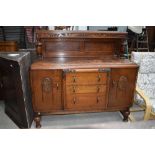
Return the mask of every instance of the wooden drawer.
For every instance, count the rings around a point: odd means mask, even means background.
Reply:
[[[91,110],[98,109],[105,109],[106,107],[106,94],[94,94],[90,93],[92,94],[82,94],[70,95],[66,95],[66,100],[65,109],[72,110],[89,110],[93,109]]]
[[[73,94],[77,93],[75,94],[86,93],[106,93],[107,86],[105,85],[71,85],[73,86],[70,85],[66,87],[66,94]]]
[[[107,82],[108,74],[109,70],[105,70],[105,72],[103,69],[103,72],[99,72],[98,69],[91,70],[87,69],[88,70],[82,69],[78,69],[80,70],[74,70],[70,72],[67,72],[66,75],[66,85],[81,84],[81,85],[84,84],[92,85],[95,84],[106,84]]]

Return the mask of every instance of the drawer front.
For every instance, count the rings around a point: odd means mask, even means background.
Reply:
[[[106,92],[106,90],[107,86],[105,85],[70,85],[66,87],[66,94],[73,94],[77,93],[75,94],[88,93],[100,93],[105,94]]]
[[[81,72],[75,73],[77,72],[73,73],[67,73],[66,76],[66,85],[81,84],[86,84],[90,85],[95,84],[105,84],[107,83],[107,79],[108,73],[106,72],[87,72],[89,73]]]
[[[66,100],[65,109],[68,110],[90,110],[105,109],[106,107],[106,95],[104,94],[78,94],[74,95],[66,95]]]

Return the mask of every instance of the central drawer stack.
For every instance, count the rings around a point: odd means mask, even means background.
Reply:
[[[107,105],[107,101],[109,76],[110,69],[106,68],[104,69],[82,69],[68,70],[64,70],[64,76],[65,74],[64,83],[64,93],[65,91],[64,98],[64,108],[67,110],[81,111],[90,110],[99,110],[106,109]]]

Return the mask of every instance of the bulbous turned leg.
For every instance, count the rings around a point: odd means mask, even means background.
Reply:
[[[127,122],[129,117],[130,113],[129,109],[121,111],[120,111],[124,118],[123,117],[123,121]]]
[[[38,112],[34,118],[34,120],[36,124],[36,128],[41,128],[41,122],[40,124],[41,118],[40,112],[39,114]]]

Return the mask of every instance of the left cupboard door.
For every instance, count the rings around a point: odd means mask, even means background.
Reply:
[[[31,82],[32,96],[32,100],[33,104],[34,112],[39,112],[48,113],[60,110],[62,110],[61,93],[61,72],[58,70],[50,71],[52,70],[31,70]]]

